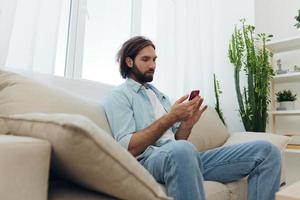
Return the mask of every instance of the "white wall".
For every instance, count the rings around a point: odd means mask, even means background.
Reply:
[[[258,32],[264,32],[274,34],[274,40],[278,40],[290,37],[299,36],[300,34],[300,29],[296,29],[293,25],[297,22],[294,18],[298,13],[298,9],[300,9],[300,0],[255,0],[255,20],[256,28]]]
[[[228,0],[224,1],[218,0],[213,0],[215,9],[213,15],[214,16],[213,20],[214,24],[213,31],[214,37],[213,50],[215,58],[214,61],[214,66],[217,77],[220,82],[221,90],[224,92],[221,95],[221,106],[224,113],[225,119],[228,125],[229,131],[243,131],[244,129],[241,119],[238,112],[238,104],[234,85],[233,66],[229,61],[228,54],[228,47],[229,41],[233,32],[235,24],[240,24],[239,20],[242,18],[246,18],[248,24],[254,24],[254,0]]]

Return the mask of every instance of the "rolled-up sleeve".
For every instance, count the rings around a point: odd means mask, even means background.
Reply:
[[[136,125],[135,123],[133,111],[130,103],[130,99],[123,93],[119,91],[114,91],[108,96],[104,102],[104,109],[111,129],[114,137],[118,143],[126,149],[128,150],[129,143],[134,132],[136,132]]]

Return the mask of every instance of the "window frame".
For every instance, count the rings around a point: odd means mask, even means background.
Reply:
[[[83,58],[84,50],[85,32],[85,28],[86,20],[88,16],[87,5],[87,0],[71,0],[70,5],[69,25],[68,30],[67,46],[65,68],[64,73],[64,77],[74,79],[81,79],[82,75]],[[130,36],[140,35],[141,31],[141,17],[142,1],[138,0],[132,0],[131,26]]]

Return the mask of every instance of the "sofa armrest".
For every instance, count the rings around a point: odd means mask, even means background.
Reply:
[[[47,200],[49,167],[50,161],[50,152],[51,150],[49,142],[43,140],[26,137],[13,136],[9,135],[0,135],[0,199],[11,200]]]
[[[284,154],[285,149],[287,145],[290,140],[290,137],[279,135],[278,135],[271,133],[267,133],[249,132],[235,132],[237,133],[232,133],[223,146],[224,146],[232,144],[236,144],[240,143],[253,141],[258,140],[264,140],[269,142],[275,145],[280,150],[281,154],[282,162],[281,181],[281,185],[284,185],[286,181],[285,171]]]
[[[290,140],[290,137],[279,135],[271,133],[250,132],[249,132],[235,132],[237,133],[232,133],[225,143],[224,145],[235,144],[244,142],[248,142],[258,140],[263,140],[268,141],[276,146],[281,150],[279,151],[284,151],[287,145]]]

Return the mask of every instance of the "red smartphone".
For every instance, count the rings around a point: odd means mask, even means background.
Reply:
[[[197,96],[199,96],[200,90],[194,90],[190,93],[189,97],[189,101],[196,97]]]

